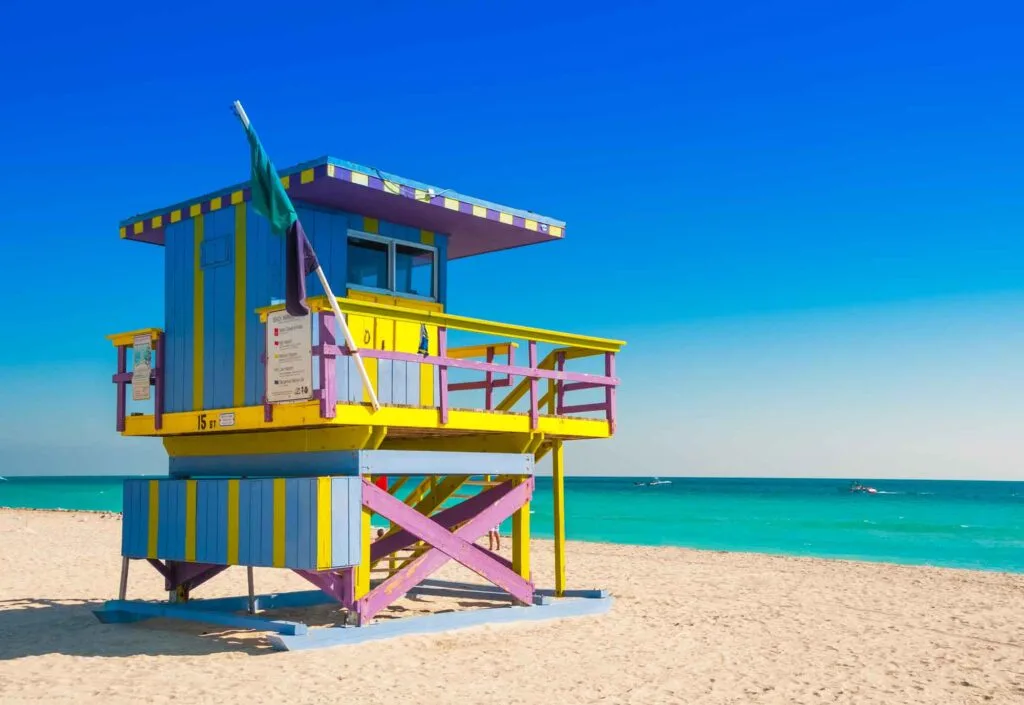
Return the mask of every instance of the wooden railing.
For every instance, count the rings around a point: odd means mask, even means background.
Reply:
[[[437,330],[437,354],[427,354],[411,350],[386,350],[360,347],[359,354],[365,359],[388,360],[432,365],[438,369],[438,399],[436,403],[442,425],[447,423],[452,406],[450,396],[453,392],[484,390],[484,410],[508,412],[526,396],[532,429],[536,429],[541,412],[557,416],[602,411],[612,433],[615,426],[616,388],[620,381],[615,375],[615,355],[625,343],[620,341],[489,321],[444,313],[348,299],[338,299],[346,316],[356,315],[429,326]],[[320,344],[313,347],[313,354],[319,358],[320,382],[314,396],[321,400],[321,414],[326,418],[333,417],[338,395],[334,382],[333,363],[336,357],[352,355],[346,346],[338,345],[332,310],[324,296],[308,300],[319,331]],[[594,357],[603,357],[603,375],[566,370],[566,362]],[[447,343],[450,330],[496,338],[477,344],[450,348]],[[566,404],[566,395],[586,390],[601,390],[601,401],[578,404]],[[460,382],[449,382],[450,370],[465,370],[482,375],[482,379]],[[525,365],[516,364],[515,351],[520,347],[516,340],[524,340],[528,359]],[[537,359],[540,344],[557,346],[541,360]],[[263,321],[270,312],[284,308],[280,305],[259,310]],[[501,400],[495,400],[495,391],[510,387],[509,393]],[[547,381],[547,391],[541,397],[538,385]],[[273,413],[267,404],[266,415]]]
[[[116,431],[121,432],[125,431],[127,411],[127,391],[133,380],[133,371],[128,369],[128,354],[133,348],[138,337],[148,337],[154,357],[151,367],[149,383],[152,387],[154,425],[157,430],[162,428],[164,408],[164,377],[165,359],[163,330],[155,328],[149,328],[106,336],[117,349],[117,371],[111,378],[117,389],[116,406]]]

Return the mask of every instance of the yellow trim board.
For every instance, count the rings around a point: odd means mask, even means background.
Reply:
[[[272,560],[274,567],[284,567],[286,555],[285,546],[286,524],[286,480],[282,478],[274,478],[273,485]]]
[[[234,274],[235,280],[235,291],[233,332],[234,340],[233,352],[234,352],[233,404],[240,406],[245,403],[246,343],[246,320],[247,312],[246,299],[247,273],[246,210],[246,203],[239,203],[234,206],[235,234]]]
[[[113,334],[106,336],[112,343],[114,347],[127,346],[132,346],[136,336],[148,334],[154,342],[163,335],[163,330],[158,328],[144,328],[132,331]]]
[[[235,566],[239,561],[240,519],[240,484],[238,479],[228,479],[227,516],[227,563]]]
[[[205,318],[204,273],[201,264],[202,245],[204,237],[204,219],[201,213],[194,217],[193,298],[193,362],[192,409],[203,409],[204,385],[204,340]]]
[[[519,347],[518,343],[510,341],[505,341],[499,343],[481,344],[451,348],[447,349],[447,356],[456,359],[463,359],[486,358],[489,349],[493,349],[494,356],[507,355],[511,349],[515,349]]]
[[[332,556],[332,477],[318,477],[317,483],[317,565],[319,569],[331,568]]]
[[[454,409],[449,411],[448,423],[441,425],[437,408],[382,407],[376,413],[369,405],[338,404],[334,420],[320,418],[319,401],[274,406],[272,422],[265,422],[263,406],[250,406],[208,411],[183,412],[164,414],[160,431],[155,430],[153,415],[127,416],[125,436],[229,435],[245,431],[272,431],[295,430],[305,427],[357,426],[370,427],[387,427],[392,437],[401,435],[400,429],[429,429],[442,431],[474,431],[482,433],[542,433],[548,438],[609,438],[607,420],[570,417],[539,416],[537,429],[531,429],[529,414],[507,413]],[[199,432],[199,417],[215,418],[221,413],[234,415],[234,425],[227,430]]]
[[[502,338],[524,339],[561,346],[576,347],[598,352],[618,352],[626,343],[622,341],[489,321],[434,311],[429,311],[339,297],[338,303],[344,313],[444,327]],[[307,298],[307,303],[312,311],[322,312],[332,310],[325,296]],[[284,309],[284,304],[255,309],[264,323],[270,313]]]
[[[186,501],[185,524],[185,561],[194,562],[196,554],[197,514],[197,485],[196,480],[186,480]]]
[[[339,427],[328,426],[314,429],[278,430],[255,434],[244,434],[230,433],[178,436],[168,436],[162,440],[169,457],[191,457],[217,455],[244,455],[369,449],[375,441],[373,426]]]

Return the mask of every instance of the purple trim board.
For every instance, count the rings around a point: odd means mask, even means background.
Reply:
[[[433,232],[448,235],[448,259],[455,259],[559,239],[565,234],[565,224],[540,215],[528,214],[431,187],[418,188],[399,181],[386,180],[370,173],[335,165],[329,158],[280,171],[288,192],[293,200],[353,213]],[[193,213],[204,214],[249,201],[252,193],[246,185],[238,185],[230,189],[123,221],[120,227],[121,238],[163,245],[165,225],[193,217]],[[430,188],[439,195],[430,196]],[[362,167],[368,172],[376,171]]]

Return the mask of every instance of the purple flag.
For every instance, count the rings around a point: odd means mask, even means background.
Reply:
[[[303,316],[308,314],[309,310],[305,303],[306,293],[305,281],[306,277],[317,269],[319,265],[316,255],[307,238],[300,221],[297,217],[286,230],[286,280],[285,285],[286,297],[286,311],[293,316]]]

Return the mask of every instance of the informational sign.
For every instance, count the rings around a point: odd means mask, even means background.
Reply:
[[[152,366],[152,343],[150,334],[135,335],[133,342],[132,392],[132,401],[144,401],[150,399],[150,382]]]
[[[267,373],[266,395],[268,403],[278,403],[310,400],[313,396],[312,369],[312,316],[293,317],[285,311],[277,311],[268,315],[266,327]]]

